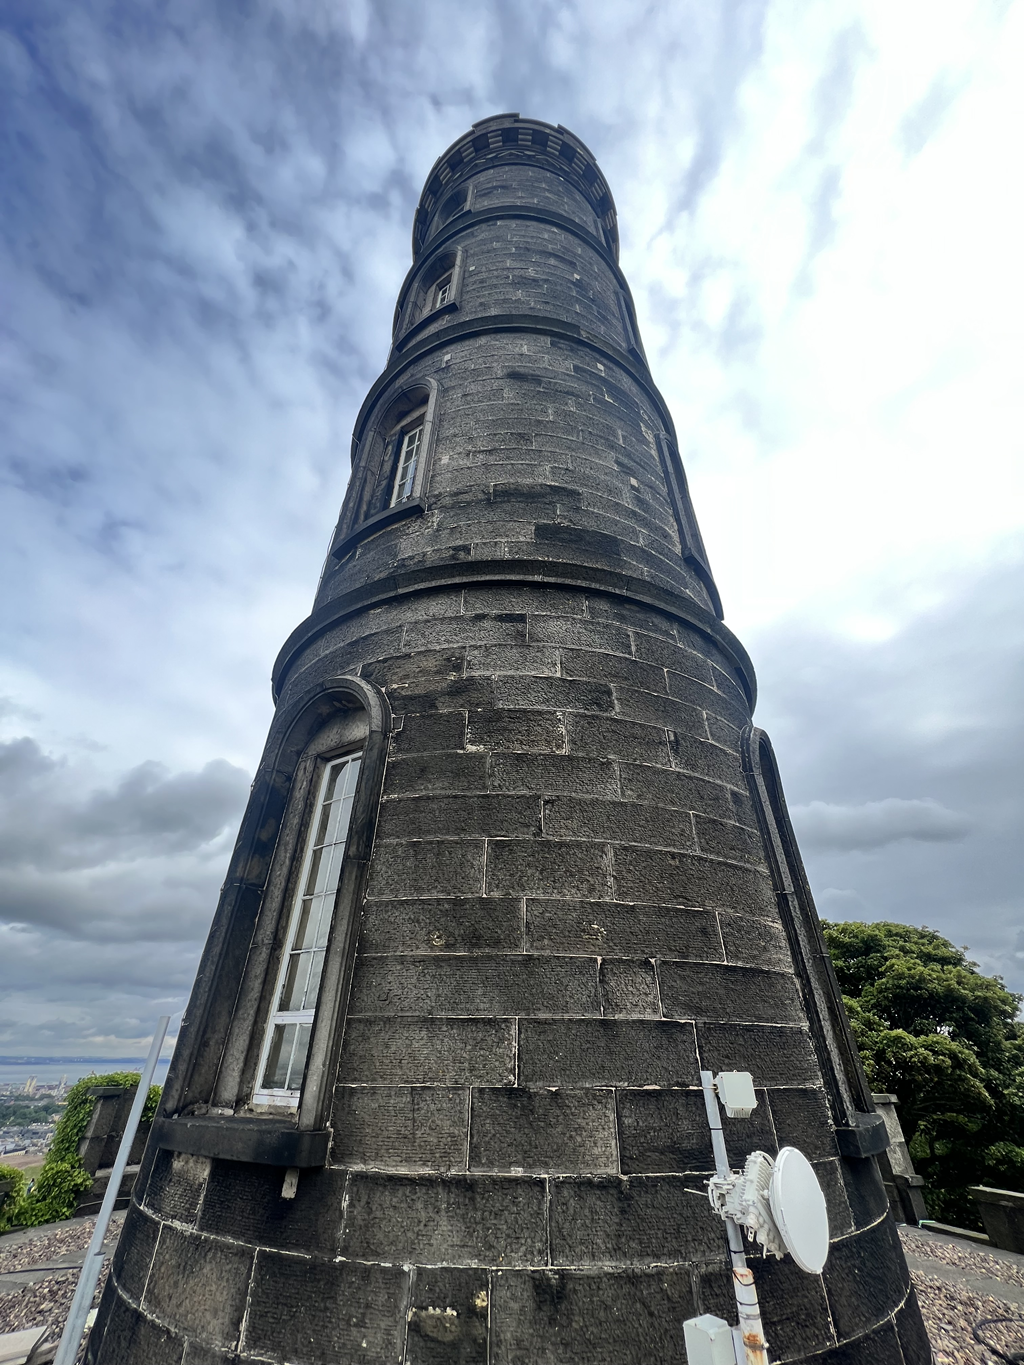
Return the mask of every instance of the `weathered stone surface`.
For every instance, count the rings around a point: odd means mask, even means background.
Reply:
[[[662,1005],[666,1017],[724,1021],[776,1023],[800,1023],[804,1018],[795,980],[790,974],[708,963],[694,964],[675,961],[662,963],[659,973]]]
[[[357,1360],[389,1365],[400,1358],[410,1272],[399,1267],[333,1262],[262,1251],[256,1260],[251,1308],[247,1316],[243,1348],[245,1355],[294,1362],[298,1365],[333,1365],[340,1360]]]
[[[621,1170],[625,1174],[713,1172],[714,1164],[703,1093],[695,1089],[621,1089],[616,1093]],[[731,1119],[723,1115],[723,1127],[731,1164],[740,1167],[749,1152],[758,1149],[774,1154],[777,1149],[777,1141],[763,1091],[758,1091],[760,1102],[749,1119]]]
[[[456,1084],[503,1085],[515,1082],[515,1022],[506,1019],[354,1018],[347,1023],[339,1074],[341,1083],[387,1085]]]
[[[130,1203],[112,1263],[113,1275],[119,1286],[128,1297],[137,1303],[141,1301],[152,1264],[161,1226],[159,1222],[143,1213],[137,1205]]]
[[[214,1160],[198,1223],[200,1231],[252,1244],[329,1256],[336,1250],[337,1228],[341,1222],[345,1184],[344,1173],[319,1169],[302,1172],[293,1198],[282,1197],[283,1173],[280,1168],[233,1161]]]
[[[360,951],[363,955],[383,953],[476,952],[518,952],[524,949],[524,903],[522,898],[468,897],[368,901],[364,908],[360,939]]]
[[[565,1270],[499,1271],[494,1277],[492,1365],[571,1365],[585,1361],[589,1365],[676,1365],[684,1359],[682,1322],[694,1312],[688,1271],[661,1266],[658,1270],[626,1270],[615,1273]]]
[[[699,1191],[692,1190],[682,1178],[671,1176],[611,1179],[554,1179],[551,1183],[551,1256],[553,1265],[577,1266],[603,1264],[637,1265],[708,1261],[721,1258],[724,1240],[723,1226]]]
[[[440,1178],[394,1176],[354,1173],[350,1176],[348,1205],[341,1246],[342,1255],[362,1260],[435,1265],[534,1265],[547,1260],[546,1183],[539,1179],[477,1175]]]
[[[856,1336],[885,1321],[902,1303],[910,1287],[909,1273],[899,1251],[898,1236],[891,1218],[885,1217],[870,1228],[834,1242],[823,1273],[823,1278],[830,1311],[840,1340]]]
[[[617,1170],[615,1113],[613,1091],[496,1089],[478,1088],[473,1091],[469,1159],[471,1170],[519,1173],[595,1173]]]
[[[739,1023],[727,1024],[697,1023],[697,1040],[703,1067],[716,1071],[725,1070],[748,1070],[762,1083],[768,1086],[815,1086],[820,1084],[820,1074],[808,1034],[796,1026],[780,1026]]]
[[[593,953],[621,956],[639,955],[648,952],[661,957],[721,961],[724,953],[715,913],[661,905],[623,904],[593,900],[547,900],[530,898],[526,904],[526,931],[528,948],[538,951]]]
[[[529,955],[476,955],[468,962],[464,956],[433,955],[362,958],[358,964],[350,1002],[350,1015],[483,1015],[565,1015],[573,1017],[600,1014],[601,1004],[596,960]]]
[[[173,1321],[184,1334],[216,1346],[232,1347],[238,1342],[254,1254],[252,1250],[221,1239],[185,1233],[165,1222],[162,1227],[142,1303],[143,1309],[165,1324]]]
[[[332,1120],[334,1131],[332,1159],[338,1166],[379,1170],[446,1172],[465,1169],[470,1094],[467,1087],[425,1086],[339,1086],[336,1092]]]
[[[697,1080],[697,1066],[692,1025],[667,1021],[599,1019],[557,1020],[529,1019],[520,1024],[518,1057],[519,1083],[524,1085],[585,1087],[694,1084]]]
[[[488,1365],[489,1278],[486,1271],[470,1268],[438,1267],[420,1267],[415,1272],[410,1300],[405,1365]]]

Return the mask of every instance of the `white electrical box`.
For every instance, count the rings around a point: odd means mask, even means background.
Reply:
[[[723,1072],[714,1078],[714,1084],[719,1100],[724,1105],[728,1118],[748,1118],[757,1104],[752,1075],[748,1072]]]
[[[684,1341],[688,1365],[736,1365],[735,1345],[732,1328],[720,1318],[709,1313],[684,1322]]]

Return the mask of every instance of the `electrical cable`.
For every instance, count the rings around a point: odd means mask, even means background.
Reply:
[[[972,1334],[976,1341],[1008,1365],[1024,1365],[1024,1350],[1018,1351],[1008,1354],[984,1338],[981,1334],[981,1329],[998,1324],[1016,1323],[1024,1325],[1024,1317],[1018,1316],[1008,1316],[1006,1317],[995,1317],[981,1320],[972,1327]]]

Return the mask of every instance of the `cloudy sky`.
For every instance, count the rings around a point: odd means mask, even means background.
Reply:
[[[435,157],[475,120],[506,109],[569,126],[596,152],[618,202],[623,256],[655,377],[674,412],[706,541],[732,627],[750,648],[762,687],[757,719],[773,736],[822,915],[931,924],[1023,990],[1020,745],[1024,499],[1022,492],[1024,241],[1019,139],[1024,115],[1024,0],[686,0],[646,5],[634,0],[168,0],[168,4],[7,0],[0,9],[0,94],[4,126],[0,252],[0,558],[0,1053],[135,1053],[161,1011],[181,1011],[270,714],[269,669],[283,637],[306,614],[348,475],[348,435],[362,396],[383,365],[419,187]]]

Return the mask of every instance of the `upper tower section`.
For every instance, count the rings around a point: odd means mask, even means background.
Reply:
[[[507,582],[590,587],[668,612],[697,626],[732,658],[750,697],[754,679],[742,649],[721,623],[721,605],[692,509],[672,419],[646,364],[627,281],[618,265],[616,215],[610,192],[586,145],[563,128],[505,113],[478,123],[432,167],[416,213],[413,264],[399,293],[389,363],[366,397],[352,432],[351,477],[312,615],[286,644],[275,675],[278,688],[296,674],[301,654],[340,617],[404,595],[455,583]]]

